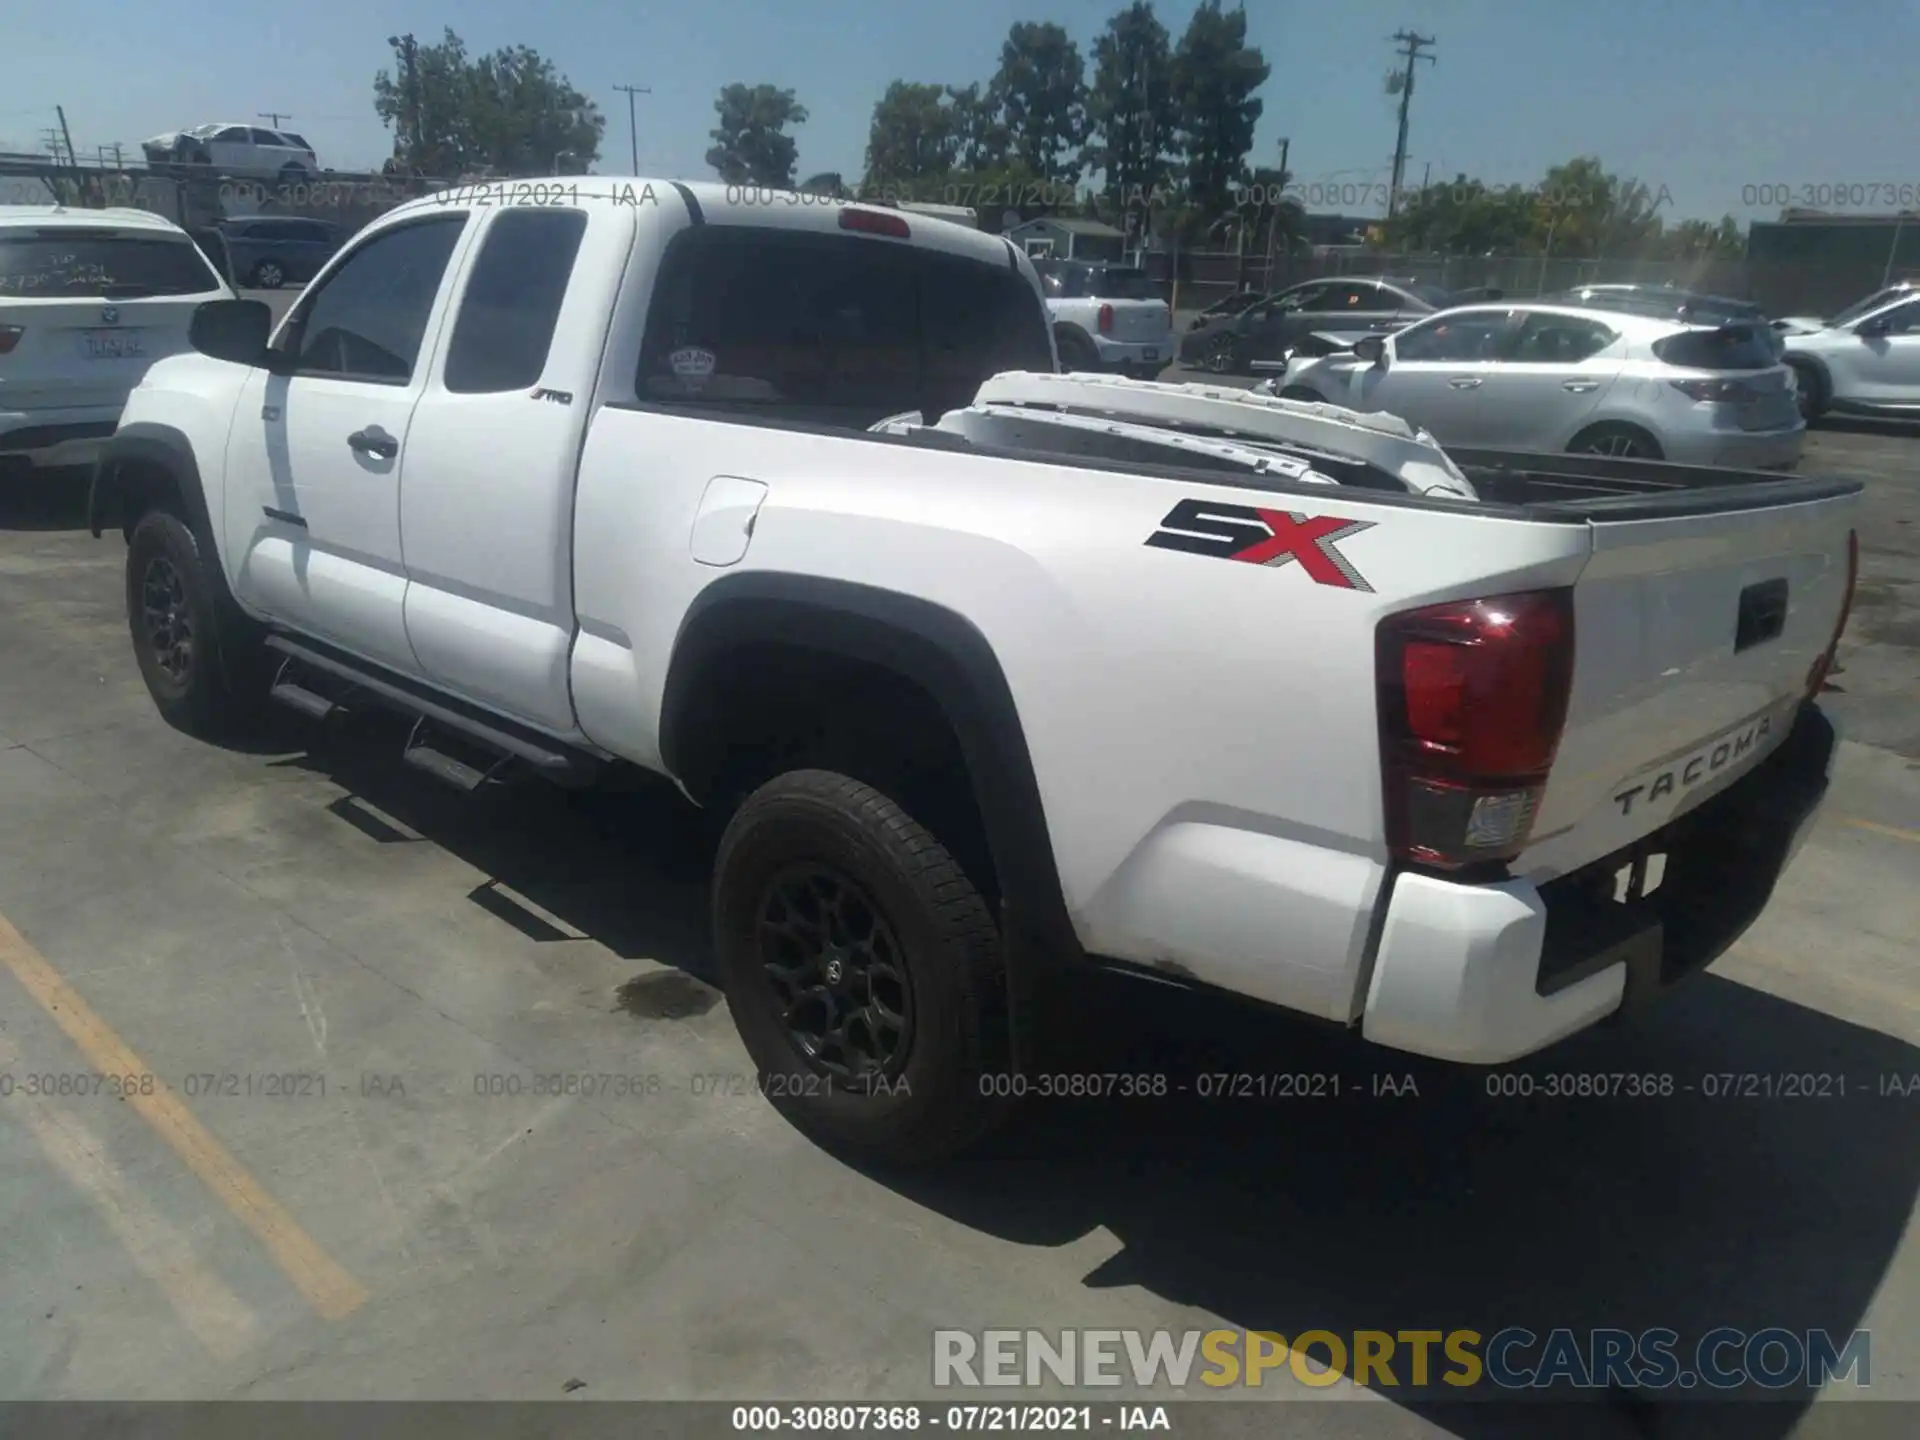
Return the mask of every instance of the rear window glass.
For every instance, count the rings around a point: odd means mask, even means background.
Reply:
[[[1093,266],[1060,265],[1048,268],[1044,275],[1048,294],[1062,298],[1086,298],[1156,300],[1161,298],[1157,284],[1144,271],[1128,268]]]
[[[714,226],[684,232],[672,242],[654,291],[636,384],[639,400],[693,409],[860,428],[910,410],[932,417],[970,402],[980,383],[994,372],[1017,369],[1051,371],[1053,361],[1044,309],[1029,282],[1008,267],[865,238]]]
[[[1756,325],[1737,325],[1711,330],[1695,330],[1669,336],[1654,342],[1651,347],[1657,357],[1668,364],[1689,368],[1717,370],[1753,370],[1771,368],[1776,362],[1776,351],[1771,337],[1764,328]]]
[[[189,240],[104,236],[92,230],[67,234],[43,231],[24,233],[0,230],[0,295],[21,298],[137,298],[145,296],[201,294],[218,288],[220,282],[198,250]]]

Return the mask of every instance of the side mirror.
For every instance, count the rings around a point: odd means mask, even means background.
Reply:
[[[203,302],[195,309],[190,325],[189,342],[194,350],[209,357],[252,367],[264,368],[267,364],[267,346],[272,326],[272,314],[267,304],[256,300],[223,299]]]
[[[1388,363],[1385,337],[1373,335],[1362,338],[1353,345],[1353,353],[1358,357],[1369,362],[1378,368],[1386,368]]]
[[[1891,324],[1884,318],[1877,318],[1861,323],[1856,329],[1856,334],[1864,338],[1879,338],[1888,335],[1891,331]]]

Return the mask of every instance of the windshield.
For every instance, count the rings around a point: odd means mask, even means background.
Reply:
[[[1440,287],[1423,283],[1410,283],[1400,286],[1404,291],[1418,300],[1437,309],[1447,307],[1451,300],[1451,292]]]
[[[21,298],[135,298],[150,296],[201,294],[218,289],[220,283],[200,252],[189,240],[117,236],[91,230],[68,234],[44,231],[17,233],[0,232],[0,295]]]
[[[1830,326],[1839,327],[1854,323],[1886,305],[1915,293],[1913,287],[1889,287],[1873,294],[1842,311],[1827,322]]]

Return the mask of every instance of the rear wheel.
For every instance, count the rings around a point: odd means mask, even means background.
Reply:
[[[254,288],[267,289],[278,289],[285,283],[286,277],[285,271],[279,262],[269,259],[260,261],[255,267],[251,277],[251,282]]]
[[[1604,422],[1588,428],[1575,437],[1568,447],[1569,453],[1584,453],[1616,458],[1659,460],[1663,458],[1663,451],[1657,440],[1649,433],[1639,427],[1622,422]]]
[[[203,739],[230,735],[257,712],[255,689],[265,662],[256,627],[217,585],[207,566],[218,562],[203,551],[194,533],[176,514],[150,509],[136,524],[128,541],[126,592],[130,632],[138,666],[158,711],[170,725]]]
[[[1281,398],[1310,403],[1330,403],[1318,391],[1306,386],[1289,386],[1279,392]]]
[[[801,769],[771,779],[744,802],[727,827],[716,860],[712,917],[717,954],[730,1011],[771,1103],[797,1128],[824,1145],[891,1164],[928,1164],[954,1156],[983,1136],[1006,1109],[993,1084],[1002,1056],[1000,939],[988,908],[952,853],[889,797],[848,775]]]

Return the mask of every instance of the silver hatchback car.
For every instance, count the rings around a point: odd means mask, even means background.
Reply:
[[[1474,448],[1590,453],[1742,468],[1786,469],[1801,458],[1805,433],[1791,369],[1779,361],[1765,327],[1741,323],[1709,328],[1663,318],[1557,304],[1510,303],[1449,309],[1387,337],[1371,337],[1344,351],[1291,363],[1283,376],[1261,388],[1285,397],[1326,402],[1354,410],[1389,412],[1426,430],[1443,444]]]

